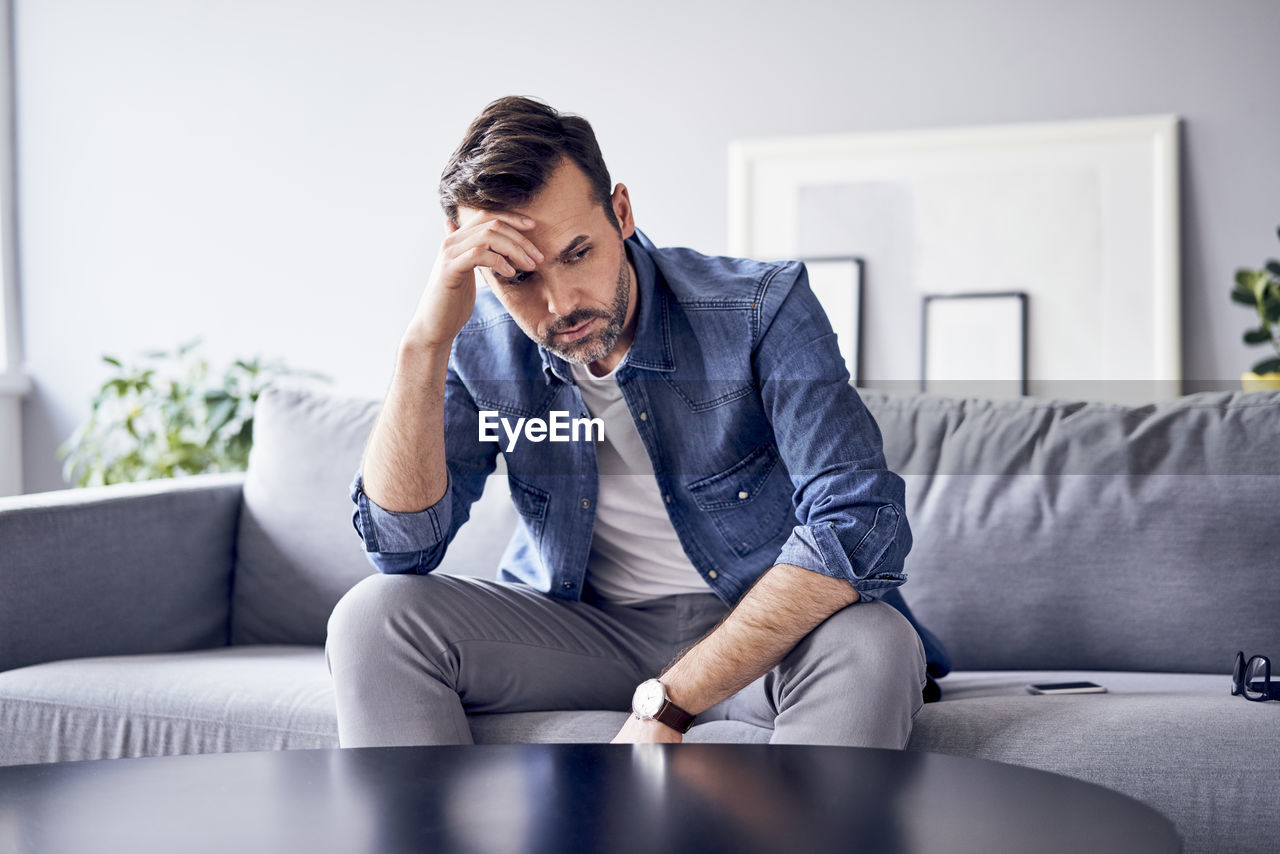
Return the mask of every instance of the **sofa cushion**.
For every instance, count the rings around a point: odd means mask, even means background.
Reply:
[[[367,400],[351,400],[299,389],[267,389],[260,398],[255,409],[254,437],[238,534],[236,568],[232,602],[231,640],[232,644],[324,643],[327,617],[342,594],[371,571],[350,523],[350,502],[345,492],[376,414],[376,404]]]
[[[1217,673],[1229,667],[1236,651],[1263,652],[1280,649],[1280,588],[1274,573],[1280,542],[1276,505],[1280,490],[1280,393],[1203,393],[1142,407],[1025,399],[997,402],[861,392],[883,432],[887,462],[907,480],[908,514],[915,542],[906,564],[909,579],[902,592],[921,621],[942,638],[959,669],[1093,669]]]
[[[15,669],[0,674],[0,765],[146,756],[339,747],[332,683],[323,648],[292,645],[227,647],[183,653],[70,659]],[[472,716],[470,721],[476,743],[575,742],[608,742],[621,728],[627,712],[587,711],[583,712],[536,712]],[[743,723],[717,721],[693,727],[689,741],[767,741],[771,731]]]
[[[262,393],[255,410],[254,443],[244,489],[232,603],[231,642],[235,644],[324,644],[328,617],[343,593],[374,570],[365,557],[351,520],[349,488],[378,411],[378,403],[363,399],[347,399],[303,388],[271,388]],[[441,568],[454,573],[494,575],[500,556],[516,524],[504,476],[494,475],[468,524],[460,530]]]
[[[0,672],[0,765],[92,759],[337,746],[337,728],[332,686],[322,648],[280,645],[276,647],[226,647],[192,652],[71,659]]]
[[[1254,703],[1230,695],[1229,666],[1214,675],[1085,671],[957,672],[944,680],[944,701],[926,706],[917,717],[909,748],[1005,762],[1060,773],[1130,794],[1173,819],[1188,852],[1274,851],[1274,840],[1280,837],[1280,814],[1275,811],[1274,769],[1280,766],[1280,743],[1273,737],[1280,728],[1280,703]],[[1036,696],[1025,691],[1027,683],[1090,680],[1108,687],[1107,694]],[[1231,839],[1221,837],[1223,826],[1236,828]]]

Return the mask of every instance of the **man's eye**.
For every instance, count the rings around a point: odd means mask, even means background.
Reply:
[[[591,247],[585,247],[567,258],[565,263],[570,264],[575,264],[585,259],[586,255],[590,252]]]
[[[504,277],[498,276],[499,280],[508,285],[518,285],[523,283],[531,277],[532,272],[526,271],[517,271],[517,275],[510,277]]]

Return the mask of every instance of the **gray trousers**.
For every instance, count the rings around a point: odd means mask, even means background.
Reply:
[[[589,596],[581,603],[555,599],[523,585],[460,576],[377,574],[363,579],[342,598],[329,619],[326,655],[336,694],[340,745],[347,747],[473,743],[466,714],[551,710],[629,710],[633,690],[642,681],[656,676],[677,654],[710,631],[728,610],[712,593],[670,596],[633,606],[621,606]],[[811,632],[775,667],[737,694],[698,715],[698,722],[729,719],[773,729],[771,743],[812,744],[904,748],[921,701],[926,666],[922,644],[908,621],[890,605],[870,601],[843,608]]]

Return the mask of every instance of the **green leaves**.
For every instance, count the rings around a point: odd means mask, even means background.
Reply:
[[[223,392],[219,392],[215,395],[206,394],[205,402],[208,407],[209,429],[210,433],[218,433],[228,424],[235,415],[240,401]]]
[[[1280,323],[1280,292],[1275,295],[1269,295],[1264,299],[1263,306],[1263,319],[1266,324],[1275,325]]]
[[[1236,271],[1234,279],[1236,290],[1252,295],[1253,291],[1253,282],[1257,272],[1253,270],[1245,268],[1241,268]]]
[[[1243,268],[1236,271],[1234,279],[1234,287],[1230,294],[1231,301],[1250,307],[1258,314],[1259,326],[1243,333],[1243,342],[1248,345],[1271,345],[1280,357],[1280,331],[1276,327],[1280,326],[1280,261],[1269,259],[1260,270]],[[1267,373],[1280,371],[1280,358],[1269,357],[1256,364],[1253,369],[1255,373]],[[1276,234],[1280,238],[1280,227]]]
[[[1252,367],[1252,371],[1257,374],[1275,373],[1280,372],[1280,357],[1265,359],[1257,363]]]
[[[1264,289],[1269,279],[1268,274],[1264,271],[1257,271],[1249,269],[1238,269],[1234,277],[1235,286],[1231,294],[1233,301],[1252,307],[1258,307],[1260,289]]]
[[[1251,290],[1247,291],[1237,288],[1231,292],[1230,296],[1233,301],[1252,308],[1256,306],[1256,300]]]
[[[292,370],[279,363],[266,363],[259,359],[237,360],[219,374],[212,371],[207,360],[199,354],[200,338],[181,345],[174,352],[152,351],[141,354],[148,366],[133,365],[113,356],[103,356],[102,361],[114,370],[92,398],[90,418],[60,447],[64,479],[87,486],[218,471],[244,471],[252,445],[253,408],[260,392],[283,376],[297,376],[328,381],[323,375]]]

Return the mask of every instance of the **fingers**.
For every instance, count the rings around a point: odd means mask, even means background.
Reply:
[[[451,232],[445,239],[445,251],[456,263],[468,265],[468,269],[486,265],[502,276],[515,276],[519,270],[532,271],[544,260],[542,253],[521,230],[534,228],[533,220],[518,214],[501,212],[489,212],[480,218]]]
[[[529,229],[533,228],[535,223],[531,218],[514,212],[493,211],[491,212],[486,212],[476,220],[476,223],[482,223],[487,221],[494,220],[505,222],[518,229]]]
[[[480,217],[466,227],[470,227],[491,220],[501,220],[518,229],[528,229],[534,227],[535,223],[531,218],[514,212],[488,211],[483,213]],[[446,218],[445,222],[446,232],[451,233],[460,230],[461,226]]]
[[[473,246],[457,257],[458,264],[467,270],[471,270],[477,267],[488,267],[500,275],[508,278],[516,276],[519,272],[508,256],[497,251],[483,246]],[[521,262],[529,264],[525,270],[532,270],[536,265],[531,262]]]

